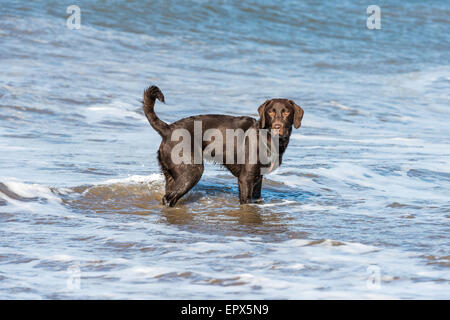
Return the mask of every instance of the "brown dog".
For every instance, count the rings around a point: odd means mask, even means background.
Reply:
[[[218,134],[225,136],[232,130],[241,130],[248,133],[250,128],[257,132],[270,129],[269,139],[265,140],[267,145],[273,144],[270,135],[279,137],[277,159],[278,165],[282,163],[282,156],[288,145],[293,126],[299,129],[304,113],[303,109],[291,100],[285,99],[273,99],[265,101],[258,109],[260,120],[244,116],[236,117],[225,115],[198,115],[179,120],[169,125],[158,118],[154,111],[155,100],[157,99],[164,103],[164,96],[157,86],[153,86],[145,90],[143,104],[144,112],[150,124],[162,137],[162,141],[158,151],[158,160],[165,178],[166,183],[163,204],[169,206],[174,206],[179,199],[198,183],[204,171],[203,158],[199,161],[195,161],[195,154],[202,156],[209,144],[216,141]],[[255,151],[249,147],[248,137],[240,142],[246,146],[240,150],[239,141],[235,146],[233,137],[233,146],[227,145],[228,141],[219,148],[215,148],[211,154],[215,161],[224,165],[238,179],[240,204],[244,204],[261,198],[262,171],[269,172],[273,169],[273,162],[265,165],[260,161],[253,162],[249,161]],[[181,163],[173,160],[179,154],[174,151],[180,139],[173,139],[173,132],[189,133],[191,136],[195,136],[197,128],[206,133],[210,129],[216,130],[217,135],[210,141],[201,141],[197,144],[191,140],[189,144],[193,151],[188,160]],[[235,161],[244,152],[244,162]]]

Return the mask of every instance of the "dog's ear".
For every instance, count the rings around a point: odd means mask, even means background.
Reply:
[[[263,104],[258,107],[258,111],[260,118],[261,129],[263,129],[265,126],[265,110],[266,106],[270,103],[270,100],[266,100]]]
[[[294,108],[294,120],[293,124],[296,129],[297,129],[301,126],[301,122],[304,114],[304,110],[294,102],[291,100],[289,100],[289,101]]]

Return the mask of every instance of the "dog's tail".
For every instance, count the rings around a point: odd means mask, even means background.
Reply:
[[[145,90],[144,94],[143,107],[145,114],[151,126],[163,137],[167,136],[169,132],[169,125],[158,118],[154,111],[154,107],[156,99],[164,103],[164,96],[158,87],[152,86]]]

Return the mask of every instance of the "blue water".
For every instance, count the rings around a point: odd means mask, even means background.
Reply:
[[[0,1],[0,298],[13,299],[132,298],[284,298],[288,299],[307,298],[450,298],[450,104],[450,7],[447,1],[381,1],[381,30],[369,30],[366,25],[368,3],[361,1],[285,1],[281,4],[270,1],[239,2],[235,1],[77,1],[81,11],[81,30],[70,30],[66,25],[68,1]],[[281,97],[292,99],[306,111],[301,128],[294,131],[281,168],[264,178],[262,205],[239,206],[236,181],[226,170],[209,165],[202,180],[176,208],[161,207],[164,186],[155,155],[161,139],[147,123],[140,106],[143,90],[152,83],[161,87],[167,104],[157,104],[156,111],[165,122],[204,112],[257,116],[257,107],[268,98]]]

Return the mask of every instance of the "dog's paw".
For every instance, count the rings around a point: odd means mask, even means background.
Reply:
[[[173,207],[175,205],[176,201],[176,193],[172,192],[170,192],[165,194],[162,200],[163,204],[164,205],[168,207]]]
[[[252,200],[250,199],[240,199],[240,204],[243,205],[252,203]]]

